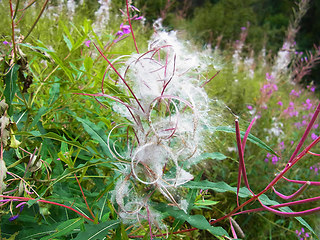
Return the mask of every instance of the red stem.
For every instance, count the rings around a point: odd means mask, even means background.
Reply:
[[[99,52],[102,57],[106,60],[111,67],[120,78],[126,86],[131,93],[132,95],[135,99],[142,110],[144,112],[145,112],[142,106],[130,87],[129,86],[125,80],[116,69],[113,65],[107,58],[103,53],[98,47],[95,43],[93,43],[96,48]]]
[[[75,177],[80,189],[84,200],[88,210],[93,218],[95,218],[95,216],[90,208],[88,204],[82,188],[80,183],[75,173],[74,175]]]
[[[300,187],[297,191],[292,194],[288,196],[285,195],[277,191],[276,190],[273,186],[272,188],[273,190],[276,194],[277,195],[281,198],[286,200],[290,200],[296,198],[301,195],[310,184],[310,182],[306,182],[303,186]]]
[[[14,21],[14,14],[12,5],[12,1],[10,0],[9,2],[10,8],[11,18],[11,22],[12,38],[12,42],[14,55],[13,59],[14,57],[14,62],[16,62],[16,57],[17,55],[16,50],[15,35],[14,31],[15,27],[14,24],[15,26]]]
[[[92,222],[94,222],[94,220],[88,217],[77,210],[71,207],[67,206],[63,204],[58,203],[45,200],[32,198],[22,197],[12,196],[0,195],[0,198],[4,198],[13,199],[19,201],[23,201],[36,200],[37,202],[41,202],[53,205],[55,205],[63,207],[75,212],[83,217],[88,220]]]
[[[289,163],[291,163],[298,153],[306,139],[315,121],[319,114],[320,110],[320,103],[319,103],[314,114],[313,114],[312,118],[309,123],[299,143],[294,152],[289,160]]]
[[[131,31],[131,32],[133,39],[136,50],[139,55],[139,52],[136,41],[133,30],[130,17],[129,10],[129,5],[128,0],[126,0],[126,4],[127,12],[128,21]]]
[[[202,88],[203,87],[208,83],[220,73],[220,71],[217,71],[216,74],[213,75],[210,79],[203,83],[200,87]]]
[[[241,170],[245,184],[249,191],[254,195],[250,188],[247,177],[246,172],[246,170],[244,160],[244,154],[242,145],[241,141],[241,137],[240,133],[239,122],[237,118],[235,121],[235,125],[236,135],[238,151],[239,159],[239,167]]]

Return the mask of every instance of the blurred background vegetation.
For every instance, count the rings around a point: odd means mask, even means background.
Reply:
[[[152,24],[159,17],[163,17],[163,24],[169,29],[181,30],[187,32],[187,37],[196,41],[203,45],[210,44],[214,47],[219,41],[219,37],[222,37],[220,46],[224,49],[233,44],[238,38],[241,31],[241,27],[246,27],[249,22],[250,28],[246,42],[248,47],[253,48],[255,52],[259,52],[264,47],[274,55],[282,46],[290,19],[292,19],[292,10],[296,6],[295,1],[289,0],[201,0],[156,0],[152,1],[138,0],[134,2],[146,18],[148,23]],[[313,44],[320,45],[320,22],[319,18],[320,12],[320,1],[314,0],[310,2],[309,10],[302,19],[299,31],[296,38],[297,45],[296,46],[297,51],[314,51]],[[312,73],[305,80],[313,80],[318,86],[320,83],[318,77],[320,73],[320,68],[317,66],[312,69]]]

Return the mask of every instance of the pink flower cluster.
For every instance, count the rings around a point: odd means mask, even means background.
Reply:
[[[278,88],[276,84],[269,83],[264,85],[263,86],[260,90],[263,95],[265,95],[270,96],[273,92],[278,90]]]
[[[299,113],[296,109],[295,111],[294,104],[294,102],[290,102],[288,108],[287,108],[282,112],[285,114],[290,116],[291,117],[295,116],[297,117]]]
[[[275,155],[273,155],[269,153],[267,153],[265,160],[265,162],[269,162],[270,158],[273,165],[274,164],[275,164],[281,159]]]
[[[306,102],[302,104],[305,110],[310,110],[312,108],[313,104],[312,104],[310,99],[306,99]]]
[[[267,72],[266,75],[266,80],[271,81],[275,80],[274,79],[274,77],[270,74]]]
[[[310,167],[310,170],[313,170],[317,176],[319,174],[320,164],[320,163],[318,163]]]
[[[301,93],[301,90],[298,91],[298,92],[293,89],[292,91],[291,89],[290,96],[292,96],[299,97]]]
[[[312,236],[307,232],[305,232],[304,228],[301,228],[301,231],[296,230],[295,232],[297,235],[299,239],[300,240],[305,240],[310,237]]]
[[[308,89],[312,92],[315,92],[316,87],[313,85],[308,85],[307,88]]]

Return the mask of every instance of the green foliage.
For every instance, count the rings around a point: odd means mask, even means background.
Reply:
[[[83,239],[129,239],[133,234],[149,239],[149,225],[154,224],[151,231],[166,230],[161,223],[155,224],[160,219],[168,225],[170,233],[193,227],[203,231],[169,236],[173,239],[184,238],[219,239],[232,234],[225,221],[213,226],[207,220],[220,217],[236,208],[238,157],[236,152],[229,149],[236,146],[233,123],[234,113],[240,117],[242,138],[252,115],[246,105],[252,106],[257,114],[261,115],[248,136],[245,156],[248,178],[255,192],[264,189],[286,162],[294,148],[290,142],[297,144],[303,132],[303,127],[297,128],[294,124],[308,118],[309,110],[304,107],[308,98],[314,107],[318,96],[306,89],[291,85],[283,76],[279,79],[278,91],[267,99],[262,97],[261,90],[265,83],[265,72],[271,72],[272,62],[255,57],[254,75],[250,79],[244,60],[254,48],[261,49],[265,32],[270,40],[270,48],[276,49],[282,40],[288,20],[284,13],[293,4],[289,1],[270,7],[265,15],[256,15],[256,9],[264,9],[273,1],[239,0],[208,1],[194,10],[186,10],[187,19],[176,17],[172,11],[182,5],[177,2],[164,11],[167,1],[136,1],[142,13],[155,20],[159,14],[166,14],[168,24],[172,27],[186,27],[194,35],[194,41],[207,42],[220,35],[226,40],[223,46],[231,46],[241,32],[240,28],[250,22],[248,41],[240,55],[240,64],[236,72],[232,60],[233,48],[212,52],[213,62],[204,72],[199,73],[200,78],[206,75],[211,76],[222,69],[221,73],[204,87],[212,99],[221,99],[226,107],[212,107],[212,114],[217,116],[201,147],[208,150],[190,162],[186,161],[182,168],[191,170],[198,177],[183,185],[183,191],[173,193],[179,197],[184,196],[188,206],[184,209],[166,204],[166,199],[159,193],[151,202],[154,219],[138,222],[140,226],[124,221],[118,214],[120,207],[114,193],[118,188],[117,181],[124,177],[126,159],[117,160],[110,152],[110,147],[120,156],[126,156],[128,145],[124,139],[137,137],[133,131],[114,128],[117,124],[128,124],[128,120],[113,110],[113,102],[109,99],[87,96],[101,91],[103,81],[103,92],[129,103],[130,97],[119,85],[117,76],[97,53],[92,42],[101,48],[117,69],[124,68],[123,58],[135,51],[134,43],[130,35],[118,42],[114,41],[120,24],[126,20],[117,14],[119,8],[125,9],[122,1],[112,1],[111,20],[98,34],[93,26],[99,4],[95,1],[85,0],[83,5],[78,5],[71,22],[68,17],[68,10],[65,5],[57,18],[44,14],[33,28],[36,19],[43,5],[37,2],[17,15],[21,20],[18,24],[22,37],[31,32],[26,40],[15,38],[16,52],[8,45],[2,44],[3,41],[12,41],[11,17],[7,2],[0,2],[2,20],[0,56],[1,128],[0,194],[15,197],[17,201],[6,201],[5,197],[0,197],[0,239]],[[315,236],[319,231],[317,217],[297,217],[295,221],[263,213],[259,215],[238,215],[234,217],[244,229],[248,239],[261,235],[266,239],[296,239],[294,231],[302,224]],[[318,177],[308,169],[318,163],[317,157],[311,156],[287,174],[289,178],[301,179]],[[133,27],[140,51],[145,52],[152,30],[137,22],[133,22]],[[279,199],[269,192],[258,198],[266,205],[279,204]],[[290,117],[283,112],[293,101],[300,115]],[[264,161],[267,152],[281,157],[277,165]],[[241,201],[253,196],[247,188],[240,187],[239,194]],[[293,185],[280,183],[276,186],[287,194],[292,193]],[[267,131],[280,122],[283,133],[279,136]],[[128,180],[133,189],[155,192],[152,186],[143,189]],[[292,96],[288,90],[302,91],[299,97]],[[318,194],[317,189],[311,188],[308,197]],[[286,150],[279,147],[280,141],[286,143]],[[25,201],[25,208],[15,206]],[[166,174],[173,174],[178,169],[174,168]],[[255,202],[247,209],[260,206]],[[49,7],[59,6],[53,0]],[[88,48],[84,43],[88,40],[92,41]],[[303,207],[297,206],[294,210],[303,211]],[[113,128],[113,140],[108,138]],[[280,210],[290,212],[290,208]],[[13,216],[19,217],[11,222]],[[311,208],[313,204],[303,206]]]

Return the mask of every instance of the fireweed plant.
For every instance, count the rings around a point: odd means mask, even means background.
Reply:
[[[137,222],[142,226],[142,220],[149,222],[150,238],[162,236],[167,234],[153,234],[152,225],[161,228],[166,227],[159,223],[160,215],[152,208],[158,208],[151,203],[152,195],[158,191],[170,204],[179,208],[187,213],[189,203],[179,193],[179,187],[193,187],[197,188],[195,183],[190,181],[195,177],[183,168],[189,165],[201,152],[201,135],[208,130],[210,123],[207,95],[202,87],[212,79],[202,84],[193,76],[200,68],[200,60],[188,54],[181,46],[177,45],[174,33],[169,33],[156,31],[149,44],[148,50],[140,55],[135,42],[137,53],[132,55],[122,68],[116,69],[111,62],[95,44],[98,51],[108,63],[118,76],[117,82],[128,95],[129,101],[124,100],[104,93],[102,84],[102,92],[95,94],[83,94],[96,97],[104,97],[114,100],[113,110],[123,116],[129,123],[115,125],[108,135],[109,149],[113,157],[119,161],[115,164],[122,175],[121,179],[117,182],[114,193],[114,198],[119,208],[119,216],[126,222]],[[320,103],[316,108],[310,120],[302,137],[285,166],[267,186],[260,193],[254,193],[251,189],[247,176],[244,158],[244,152],[250,131],[256,119],[254,118],[245,132],[241,134],[238,117],[235,121],[235,130],[239,160],[237,191],[237,207],[232,211],[221,218],[212,220],[209,224],[214,225],[225,219],[229,219],[233,237],[237,238],[234,224],[239,228],[232,217],[240,214],[263,211],[268,211],[280,216],[291,217],[305,216],[320,211],[320,207],[294,212],[281,211],[281,207],[288,207],[318,201],[319,197],[308,198],[296,201],[290,201],[299,196],[309,186],[319,186],[320,182],[303,180],[292,180],[283,176],[289,171],[307,154],[318,155],[309,151],[320,141],[320,137],[314,136],[313,142],[301,151],[302,147],[320,112]],[[119,128],[126,128],[127,136],[126,154],[120,154],[112,139],[112,132]],[[277,191],[274,186],[281,180],[302,185],[300,189],[288,196]],[[269,190],[273,190],[276,195],[289,202],[280,204],[270,205],[260,198]],[[239,200],[239,194],[242,179],[249,193],[250,199],[241,204]],[[270,83],[261,88],[261,92],[268,97],[278,90],[276,84]],[[257,200],[262,207],[248,210],[242,210],[244,206]],[[175,232],[173,234],[196,230],[195,228]],[[209,186],[202,185],[200,189],[210,189]],[[267,80],[272,80],[272,76],[267,74]],[[133,238],[140,238],[144,236],[129,236]],[[236,51],[241,51],[241,45]],[[246,27],[243,31],[244,39]],[[135,39],[132,31],[133,41]]]
[[[108,136],[109,149],[113,157],[119,161],[115,164],[121,173],[122,177],[117,183],[114,192],[114,198],[119,208],[119,214],[123,220],[142,224],[142,220],[147,220],[150,224],[166,227],[158,222],[159,215],[149,204],[149,200],[156,191],[160,192],[170,203],[187,212],[188,202],[179,191],[179,187],[186,183],[194,178],[186,169],[204,150],[200,144],[204,134],[210,131],[205,127],[210,124],[209,105],[209,100],[203,86],[209,82],[201,82],[198,77],[201,70],[201,59],[194,55],[189,54],[187,49],[177,39],[175,32],[157,32],[151,38],[147,51],[141,54],[132,54],[121,69],[117,70],[96,45],[97,49],[117,74],[119,78],[117,82],[122,91],[127,93],[129,97],[127,101],[105,94],[102,87],[102,92],[97,94],[84,94],[90,96],[111,98],[115,102],[111,108],[126,119],[127,123],[117,124],[112,128]],[[115,143],[120,140],[113,140],[112,133],[119,128],[125,128],[128,135],[125,154],[119,154]]]
[[[125,18],[114,35],[113,42],[105,47],[94,38],[84,35],[80,42],[85,49],[94,46],[99,54],[97,58],[105,60],[108,65],[102,77],[101,91],[97,93],[82,93],[73,96],[94,97],[100,106],[107,109],[111,107],[114,115],[119,115],[118,122],[112,122],[107,136],[90,134],[98,141],[107,145],[110,155],[107,167],[114,170],[115,177],[110,185],[99,194],[97,202],[112,188],[112,201],[105,201],[111,211],[101,218],[105,205],[103,204],[98,218],[96,202],[88,202],[90,192],[83,188],[83,179],[88,169],[104,163],[98,161],[77,166],[76,162],[79,152],[68,149],[67,144],[85,151],[87,150],[73,139],[69,141],[64,137],[50,133],[41,136],[62,142],[60,154],[56,161],[65,164],[66,171],[55,179],[50,178],[52,160],[44,159],[42,145],[28,152],[15,137],[16,125],[11,119],[13,95],[8,81],[16,79],[13,73],[18,72],[14,63],[20,56],[17,39],[12,35],[12,42],[2,42],[10,51],[11,66],[5,74],[6,79],[5,100],[0,102],[1,124],[0,193],[0,207],[7,207],[4,213],[10,216],[7,221],[15,223],[28,208],[37,202],[42,218],[50,217],[48,206],[56,205],[82,217],[67,220],[56,227],[47,239],[54,237],[64,239],[65,234],[71,232],[78,239],[103,239],[111,233],[118,237],[143,238],[167,237],[169,233],[175,235],[194,231],[198,229],[207,230],[219,239],[230,239],[226,230],[218,225],[228,223],[233,238],[245,237],[240,224],[236,222],[238,215],[256,212],[268,212],[285,217],[294,217],[309,230],[296,230],[297,238],[307,238],[317,233],[300,217],[320,212],[320,206],[293,212],[289,207],[304,207],[320,200],[320,196],[309,198],[305,191],[313,186],[320,186],[319,182],[311,180],[287,178],[288,173],[298,168],[298,164],[308,156],[320,157],[318,153],[311,150],[320,140],[316,123],[320,110],[320,105],[309,99],[302,102],[299,110],[304,110],[305,118],[294,127],[305,130],[298,144],[292,143],[295,147],[290,158],[280,160],[285,165],[278,165],[279,170],[274,178],[259,192],[255,190],[247,177],[247,169],[245,163],[245,152],[247,141],[253,142],[269,152],[265,161],[272,162],[271,166],[279,164],[279,155],[250,133],[257,121],[264,117],[263,112],[278,90],[278,73],[283,72],[276,68],[265,76],[265,82],[260,89],[261,98],[257,99],[256,106],[252,104],[248,106],[253,118],[246,131],[240,131],[239,123],[240,118],[235,115],[235,127],[216,127],[215,115],[210,108],[212,101],[208,96],[204,88],[210,86],[219,74],[215,73],[204,81],[202,75],[207,65],[205,57],[200,53],[195,54],[179,41],[175,32],[166,32],[157,27],[149,42],[147,50],[140,53],[131,21],[140,20],[136,13],[140,11],[127,1],[126,9],[122,11]],[[204,138],[216,131],[221,131],[234,133],[239,162],[236,187],[232,187],[224,182],[200,181],[201,176],[194,173],[192,166],[204,159],[207,153]],[[202,215],[191,214],[191,210],[202,204],[214,205],[203,198],[209,195],[208,189],[219,192],[233,191],[236,195],[235,208],[228,213],[221,211],[222,217],[212,216],[207,219]],[[85,203],[79,206],[76,201],[61,204],[54,200],[48,200],[52,185],[68,177],[73,178],[79,193]],[[279,111],[279,118],[287,119],[297,116],[296,99],[302,94],[296,89],[290,92],[290,102],[278,101]],[[109,48],[131,35],[136,53],[116,58],[106,52]],[[242,27],[240,39],[235,45],[235,52],[233,56],[234,72],[238,72],[242,67],[239,61],[249,25]],[[283,194],[276,186],[278,182],[295,184],[301,187],[288,195]],[[9,149],[24,155],[16,162],[8,166],[6,157]],[[253,72],[253,62],[251,57],[244,60],[248,73],[247,77],[251,79]],[[283,199],[284,203],[279,203],[268,198],[265,193],[274,191],[274,196]],[[12,170],[21,163],[26,163],[21,176]],[[14,9],[10,0],[12,29],[14,35]],[[315,54],[310,62],[305,59],[307,65],[306,72],[319,56]],[[225,159],[223,154],[216,153],[209,156],[213,159]],[[29,179],[37,179],[42,174],[46,178],[39,180],[40,186],[36,187],[37,182]],[[310,168],[316,173],[320,167],[315,163]],[[279,142],[279,152],[288,143]],[[125,229],[123,224],[119,223],[117,215],[129,228]],[[77,42],[65,41],[72,48]],[[301,1],[300,5],[302,10],[307,1]],[[309,91],[314,92],[314,85],[309,85]],[[67,72],[67,68],[60,63],[60,68]],[[260,208],[251,207],[253,203],[258,203]],[[282,126],[275,126],[279,131],[271,134],[278,134]],[[168,216],[176,220],[172,223],[168,220]],[[243,202],[239,198],[250,198]],[[90,124],[92,130],[99,131]],[[33,133],[36,138],[41,133]],[[293,200],[301,196],[303,200]],[[37,49],[44,50],[44,45]],[[110,84],[115,88],[110,91]],[[81,119],[83,125],[88,123]],[[290,49],[293,43],[290,38]],[[223,72],[223,68],[215,68]],[[86,69],[82,68],[80,74]],[[242,181],[245,186],[241,188]],[[85,186],[90,189],[90,184]]]

